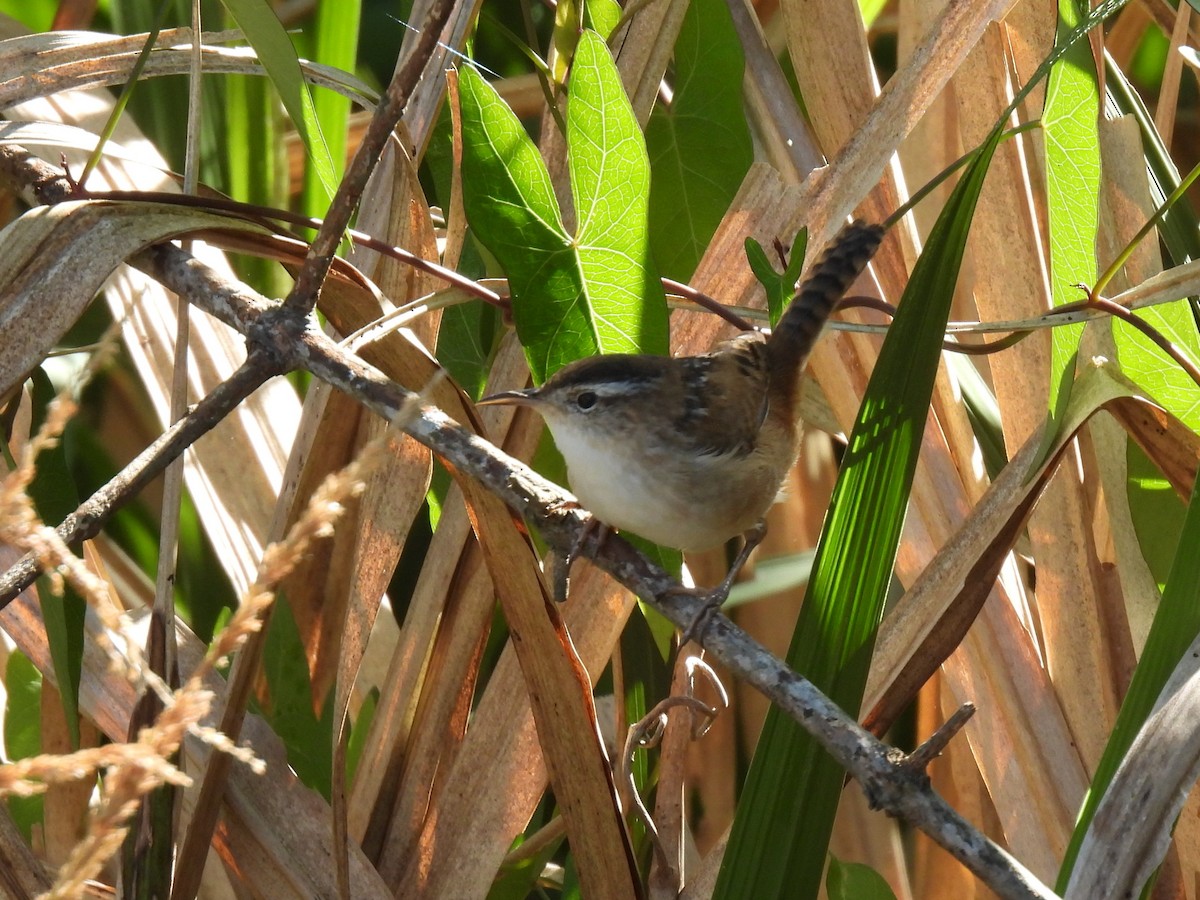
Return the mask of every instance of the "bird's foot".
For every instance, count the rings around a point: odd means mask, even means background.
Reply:
[[[682,632],[680,639],[680,647],[691,641],[697,641],[704,634],[713,617],[721,608],[728,597],[734,583],[755,548],[761,543],[766,533],[765,519],[744,535],[744,543],[725,578],[716,587],[709,589],[679,587],[668,589],[669,594],[686,594],[695,597],[702,602],[700,609]]]

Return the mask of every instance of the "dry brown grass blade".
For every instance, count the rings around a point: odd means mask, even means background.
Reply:
[[[972,264],[972,291],[980,320],[1002,320],[1011,314],[1036,317],[1050,309],[1049,283],[1042,251],[1038,211],[1033,205],[1033,185],[1039,181],[1031,171],[1032,142],[1016,137],[997,148],[972,222],[969,242]],[[1042,424],[1043,414],[1028,398],[1045,394],[1049,380],[1050,332],[1042,331],[1030,335],[1015,347],[987,357],[997,402],[1004,413],[1001,419],[1006,447],[1013,455]],[[1012,88],[1005,55],[1008,26],[988,28],[953,84],[962,145],[977,146],[1010,101]]]
[[[432,644],[419,695],[408,701],[415,706],[410,727],[380,730],[380,735],[393,736],[384,779],[374,809],[374,816],[364,844],[376,859],[380,872],[388,881],[396,881],[413,859],[413,852],[430,807],[436,805],[445,786],[446,767],[461,745],[476,688],[480,661],[488,636],[494,605],[494,591],[477,544],[469,540],[460,550],[452,579],[445,585],[449,603],[429,606],[443,613]],[[411,640],[406,623],[399,646],[407,648]],[[422,599],[424,593],[419,589],[413,600]],[[454,515],[465,518],[465,510]],[[358,819],[372,811],[369,807]]]
[[[32,209],[6,230],[4,262],[0,269],[0,338],[7,350],[0,365],[0,394],[6,393],[34,367],[77,319],[115,269],[129,257],[150,244],[218,223],[211,214],[154,204],[124,204],[105,201],[78,201]]]
[[[582,893],[599,897],[626,897],[640,894],[640,879],[621,813],[609,762],[597,726],[589,675],[542,580],[528,541],[515,529],[512,516],[500,500],[473,481],[460,480],[508,626],[529,694],[539,739],[578,868]]]
[[[749,0],[736,0],[728,5],[745,57],[745,76],[744,87],[747,117],[763,145],[763,156],[791,183],[797,183],[812,170],[823,163],[823,158],[783,72],[776,54],[766,42],[761,23]]]
[[[342,517],[347,508],[353,508],[352,498],[362,492],[365,476],[392,458],[387,448],[387,436],[383,435],[365,446],[347,466],[325,476],[304,496],[305,506],[287,526],[286,535],[267,549],[260,573],[233,622],[248,609],[250,601],[260,606],[249,608],[259,621],[250,629],[229,680],[227,693],[220,715],[220,732],[234,740],[241,732],[252,687],[257,677],[265,642],[265,623],[269,616],[275,590],[305,557],[317,537],[326,536],[334,519]],[[232,759],[224,754],[210,761],[194,800],[191,826],[186,835],[172,894],[179,900],[188,900],[199,891],[202,867],[232,766]],[[339,892],[348,893],[351,879],[349,860],[345,856],[334,866]],[[331,852],[346,852],[344,820],[330,818],[335,838],[341,838]]]
[[[1034,434],[998,477],[951,543],[947,544],[885,620],[881,632],[867,696],[878,700],[880,691],[896,677],[896,664],[905,654],[900,647],[917,643],[915,628],[930,632],[942,614],[936,613],[921,626],[916,623],[926,613],[917,613],[929,599],[940,594],[945,601],[961,584],[974,591],[981,571],[995,572],[1001,563],[999,555],[989,561],[1005,533],[1011,541],[1016,532],[1013,522],[1030,502],[1038,499],[1039,482],[1046,477],[1046,468],[1097,410],[1105,409],[1117,420],[1163,472],[1181,498],[1189,497],[1200,456],[1200,440],[1187,426],[1146,398],[1105,359],[1092,363],[1078,383],[1075,403],[1047,460],[1035,474],[1029,471],[1040,434]]]
[[[866,697],[870,712],[863,724],[878,732],[886,730],[940,663],[951,653],[973,622],[1034,504],[1044,500],[1041,493],[1063,450],[1092,415],[1103,408],[1112,414],[1165,472],[1182,497],[1189,496],[1200,454],[1200,440],[1182,423],[1142,397],[1128,395],[1133,387],[1100,371],[1081,390],[1090,390],[1089,405],[1076,414],[1037,473],[1028,470],[1035,457],[1040,434],[1035,434],[996,479],[965,524],[943,548],[885,620],[880,633]]]
[[[464,844],[471,859],[471,873],[459,870],[466,883],[486,888],[515,835],[529,818],[547,785],[547,775],[536,748],[531,756],[518,757],[521,734],[532,734],[532,719],[511,646],[506,651],[473,718],[472,725],[452,773],[441,779],[438,790],[444,792],[431,806],[421,839],[426,847],[430,836],[446,823],[461,821],[464,816],[472,819],[473,842]],[[571,598],[563,609],[573,642],[593,683],[613,650],[633,603],[628,594],[591,568],[577,569],[571,582]],[[504,447],[522,457],[530,457],[543,428],[537,417],[492,407],[483,413],[497,413],[500,423],[512,418]],[[525,380],[524,362],[502,366],[503,352],[493,370],[493,387],[512,386]],[[477,795],[459,793],[463,778],[476,785]],[[490,771],[503,781],[495,786],[486,780]],[[479,773],[485,778],[483,786],[477,783]]]
[[[328,551],[321,577],[293,577],[286,591],[309,656],[315,707],[319,709],[329,688],[336,682],[340,685],[335,706],[335,722],[343,719],[379,603],[427,489],[431,473],[431,455],[410,440],[398,440],[390,464],[371,475],[376,490],[366,493]],[[436,243],[429,211],[412,167],[394,142],[374,173],[373,187],[360,209],[360,226],[388,243],[413,249],[425,258],[436,259]],[[388,299],[399,305],[431,291],[435,286],[430,276],[374,253],[364,252],[351,259],[371,277],[386,300],[373,291],[361,292],[366,307],[375,319],[385,313]],[[358,433],[344,448],[348,455],[325,462],[334,469],[344,465],[366,441],[381,434],[385,425],[340,395],[330,396],[324,422],[311,439],[319,447],[349,428]],[[432,341],[439,316],[433,314],[416,323],[420,336]],[[300,492],[301,503],[308,494]]]
[[[444,72],[448,67],[449,58],[443,47],[461,49],[476,23],[478,3],[471,0],[459,0],[450,12],[448,22],[439,39],[444,46],[428,61],[421,78],[405,109],[403,123],[409,134],[413,137],[418,159],[422,157],[436,123],[444,89]],[[420,0],[414,4],[408,18],[414,23],[424,22],[432,0]],[[417,34],[410,32],[404,38],[405,47],[416,42]],[[397,59],[396,72],[407,60],[403,48]]]
[[[1120,702],[1113,663],[1117,653],[1112,644],[1119,634],[1106,628],[1106,620],[1105,609],[1123,608],[1123,600],[1105,589],[1114,585],[1105,577],[1091,538],[1091,511],[1085,483],[1094,483],[1098,473],[1089,447],[1067,448],[1064,463],[1049,481],[1043,500],[1034,510],[1028,526],[1037,565],[1037,607],[1047,667],[1077,746],[1088,771],[1094,771],[1116,717]]]
[[[352,587],[359,576],[357,549],[364,496],[348,503],[348,518],[330,539],[315,546],[279,588],[292,612],[300,639],[305,649],[313,688],[313,708],[318,714],[334,681],[343,624],[348,613]],[[336,471],[353,459],[372,435],[371,416],[355,401],[338,392],[323,392],[312,398],[320,410],[315,428],[303,428],[296,438],[308,448],[301,453],[305,464],[296,477],[294,492],[287,492],[291,509],[280,535],[303,513],[305,501],[329,473]]]
[[[255,393],[186,456],[186,485],[221,563],[237,592],[248,587],[261,556],[287,453],[299,416],[299,403],[290,384],[274,379]],[[125,346],[162,426],[167,424],[174,341],[177,327],[174,305],[166,291],[139,272],[124,269],[111,280],[105,291],[113,316],[122,321]],[[127,117],[119,123],[114,138],[125,150],[103,161],[88,184],[94,189],[170,190],[175,185],[161,175],[169,166]],[[209,317],[193,313],[191,324],[191,392],[203,397],[232,374],[245,356],[245,342],[235,332]],[[98,134],[111,108],[111,96],[59,94],[50,99],[28,102],[9,114],[42,123],[67,122]],[[198,251],[207,263],[228,271],[222,257],[209,247]],[[78,171],[88,149],[67,149],[68,162]],[[45,157],[58,164],[60,148],[46,149]]]
[[[413,357],[410,351],[405,354],[410,360],[404,363],[404,357],[396,357],[395,355],[397,346],[403,346],[402,340],[399,344],[392,342],[390,350],[382,345],[378,345],[372,350],[379,355],[374,361],[382,366],[392,374],[398,376],[403,383],[406,379],[404,376],[410,373],[405,371],[404,375],[398,375],[395,369],[398,363],[402,368],[407,367],[410,371],[415,361],[423,366],[432,364],[428,362],[419,360],[417,357]],[[470,422],[472,418],[468,410],[462,407],[458,395],[447,387],[443,392],[445,395],[435,398],[443,408],[453,409],[457,406],[460,408],[459,419]],[[467,656],[468,661],[474,654],[476,646],[478,630],[462,629],[459,636],[455,638],[463,648],[468,651]],[[599,868],[592,871],[602,871],[606,873],[615,873],[619,876],[620,872],[624,871],[628,872],[628,865],[623,863],[621,867],[614,868],[611,859],[606,859],[603,863],[599,864]],[[572,678],[563,680],[561,674],[555,678],[555,685],[565,685],[568,692],[568,697],[573,696],[571,685]],[[567,752],[567,759],[586,758],[586,755],[581,758],[579,749],[574,744],[570,744]],[[439,690],[443,691],[449,686],[453,691],[457,691],[461,682],[456,682],[452,680],[445,680],[445,685],[439,685]],[[451,701],[443,707],[447,712],[452,713],[454,708],[458,705],[454,698],[455,696],[452,692],[447,698]],[[326,311],[330,314],[331,321],[337,321],[338,315],[332,308]],[[511,833],[505,835],[503,839],[505,844],[501,845],[501,853],[511,837]],[[504,520],[506,527],[511,529],[511,520],[506,512]],[[597,807],[594,800],[590,806],[593,818],[597,815],[595,811]],[[482,595],[488,602],[486,606],[482,608],[486,611],[490,606],[490,596]],[[501,557],[512,559],[512,554],[500,553]],[[609,815],[611,815],[611,796],[606,801],[609,805]],[[605,820],[605,814],[601,810],[600,817],[602,824]],[[386,856],[383,862],[383,869],[387,872]],[[415,786],[419,788],[422,782],[417,778]],[[567,772],[564,777],[570,777],[574,772]],[[349,310],[343,309],[340,314],[345,315]],[[364,353],[370,359],[371,357],[371,351]],[[488,874],[489,879],[494,872],[494,868]],[[474,810],[472,815],[478,815],[478,810]],[[601,843],[596,846],[603,848],[605,845]],[[593,827],[589,824],[582,827],[588,828]],[[565,702],[560,696],[559,702]],[[339,328],[346,327],[339,323]],[[610,849],[613,845],[611,843],[608,846]],[[564,690],[560,686],[557,690]],[[580,807],[585,810],[589,807]],[[578,703],[578,699],[572,702]],[[428,786],[424,789],[428,792]],[[460,878],[463,873],[459,872]],[[525,816],[529,815],[526,811]],[[619,848],[620,844],[615,845]],[[482,718],[482,712],[479,717]],[[582,833],[577,831],[576,834]],[[577,823],[575,827],[579,827]],[[575,727],[577,729],[577,723]]]
[[[109,87],[127,82],[140,51],[148,38],[147,34],[117,37],[100,34],[74,34],[43,33],[25,35],[5,41],[0,56],[0,107],[9,107],[52,94]],[[190,29],[181,28],[161,31],[159,42],[143,70],[142,78],[187,74],[190,63],[186,54],[162,49],[191,43]],[[263,74],[255,59],[236,48],[207,45],[202,48],[204,71],[209,74]],[[352,83],[348,77],[331,78],[328,70],[313,66],[302,59],[301,63],[309,82],[347,95],[362,103],[370,93],[369,85]],[[210,41],[231,37],[230,32],[204,35]]]
[[[1020,757],[1026,766],[1062,771],[1054,782],[1008,782],[1003,796],[1005,827],[1038,849],[1033,857],[1044,874],[1053,863],[1045,848],[1064,845],[1073,809],[1083,785],[1082,775],[1070,769],[1070,738],[1041,672],[1022,669],[1014,677],[1005,671],[996,672],[980,691],[981,707],[993,720],[973,723],[967,730],[975,732],[985,753],[991,736],[1013,733],[1021,740]],[[939,379],[937,415],[949,417],[946,429],[927,431],[922,465],[918,467],[905,543],[898,560],[899,578],[913,582],[936,548],[948,539],[967,512],[964,478],[975,478],[963,462],[971,458],[970,432],[961,420],[961,406],[952,386]],[[843,427],[852,420],[875,355],[875,340],[855,337],[822,342],[813,357],[813,371],[822,384],[839,386],[829,399]],[[992,665],[1013,664],[1025,668],[1037,659],[1024,635],[1004,618],[982,624],[981,638],[994,655]],[[771,228],[785,233],[799,225],[802,191],[793,199],[781,185],[762,191],[771,204],[760,211],[741,210],[740,221],[752,223],[745,230],[757,237],[763,222],[788,223]],[[886,241],[878,272],[883,283],[897,293],[904,276],[901,254],[889,250]],[[812,83],[804,82],[805,96],[824,89],[816,76],[822,71],[819,57],[804,64],[813,72]],[[996,754],[987,762],[992,785],[997,785],[1002,756]],[[742,287],[736,263],[723,271],[727,284]],[[1024,718],[1027,705],[1046,720],[1031,728]],[[857,150],[857,136],[845,152],[879,153],[881,148]],[[972,670],[957,669],[954,680],[958,687]],[[847,101],[826,99],[826,105]],[[881,114],[876,106],[870,120]],[[849,198],[846,210],[857,201]]]
[[[1136,896],[1158,867],[1169,847],[1175,821],[1200,772],[1200,732],[1193,726],[1200,714],[1200,680],[1196,677],[1200,662],[1200,641],[1193,642],[1164,686],[1155,709],[1134,740],[1108,788],[1079,851],[1065,898],[1077,900],[1099,896]]]
[[[986,833],[999,833],[996,817],[968,744],[961,741],[952,741],[940,757],[929,766],[928,773],[936,790],[972,822],[981,824]],[[922,900],[995,900],[995,895],[982,886],[978,880],[930,841],[921,836],[915,839],[910,870],[913,896]],[[924,689],[918,710],[917,741],[923,740],[945,721],[958,708],[945,686],[945,680],[938,674]]]
[[[863,705],[870,710],[863,724],[878,734],[886,730],[934,672],[961,641],[987,599],[993,595],[994,582],[1044,482],[1044,475],[1026,480],[1029,466],[1036,456],[1037,446],[1032,439],[993,483],[970,516],[930,562],[882,624]]]
[[[43,837],[46,863],[56,867],[66,862],[72,849],[78,844],[84,833],[88,808],[95,787],[94,780],[82,779],[77,781],[49,785],[44,800],[44,822]],[[43,754],[67,754],[74,750],[98,746],[101,736],[96,728],[85,719],[80,720],[80,748],[73,747],[65,718],[61,699],[55,686],[43,679],[41,706],[41,749]]]
[[[858,117],[863,109],[861,87],[866,56],[849,50],[859,42],[850,39],[856,23],[845,20],[849,15],[858,18],[857,9],[831,1],[824,4],[784,5],[789,21],[789,47],[805,99],[821,80],[832,86],[844,84],[848,87],[842,98],[808,110],[813,121],[841,122],[850,127],[839,134],[854,134],[843,146],[840,139],[830,147],[823,137],[820,142],[828,155],[837,150],[829,166],[808,178],[804,185],[806,219],[810,229],[810,248],[822,248],[855,206],[876,186],[896,148],[967,56],[988,24],[1002,18],[1014,0],[991,0],[983,5],[963,3],[947,5],[931,26],[908,62],[895,73],[864,121]],[[802,32],[820,36],[820,40],[806,42]],[[842,41],[825,38],[836,29]],[[801,72],[812,72],[808,79]],[[831,23],[842,22],[840,29]]]
[[[1180,48],[1187,45],[1192,14],[1192,6],[1183,3],[1176,9],[1174,25],[1170,34],[1170,42],[1164,67],[1155,116],[1155,126],[1164,145],[1171,147],[1178,108],[1183,60]]]
[[[675,705],[667,713],[660,744],[653,822],[662,854],[654,853],[648,878],[648,895],[651,900],[668,900],[677,896],[684,884],[688,852],[695,854],[685,808],[687,765],[690,745],[695,740],[703,740],[694,731],[701,721],[700,713],[688,706]],[[676,656],[669,697],[674,698],[693,697],[690,681],[691,661],[686,654],[695,650],[695,645],[688,644]],[[725,706],[715,709],[714,719],[729,713]]]
[[[636,3],[636,12],[625,17],[625,22],[611,37],[609,41],[622,81],[640,127],[644,128],[659,93],[660,86],[674,50],[675,41],[688,6],[686,0],[668,0],[668,2]]]
[[[422,691],[425,664],[440,628],[447,594],[455,582],[453,575],[470,528],[452,490],[429,551],[426,566],[410,604],[410,611],[393,657],[393,665],[385,684],[362,758],[349,809],[349,832],[358,840],[364,839],[377,855],[386,833],[408,744],[408,733],[417,702],[428,702]],[[361,355],[404,384],[418,384],[433,377],[440,370],[430,356],[401,332],[393,332],[378,342],[362,347]],[[327,288],[323,308],[333,324],[346,334],[354,331],[375,317],[369,300],[359,291]],[[451,654],[460,659],[473,659],[479,635],[490,619],[492,598],[489,592],[480,608],[478,602],[466,605],[481,609],[450,636],[458,650]],[[432,388],[437,404],[454,411],[460,421],[471,422],[472,417],[456,389],[446,381]],[[470,677],[461,670],[444,681],[434,683],[435,690],[456,694]],[[373,837],[367,824],[373,817],[376,824]],[[447,704],[452,709],[458,702],[451,698]]]
[[[402,345],[392,342],[389,347],[382,344],[372,348],[378,355],[375,361],[393,374],[397,374],[394,370],[397,366],[412,368],[414,359],[410,359],[406,362],[396,356],[396,348]],[[455,639],[467,652],[467,659],[472,658],[480,632],[478,628],[473,629],[455,629]],[[445,397],[439,397],[438,402],[445,408],[452,409],[460,405],[461,412],[457,417],[464,421],[472,421],[472,415],[465,409],[461,407],[461,402],[452,390],[445,390]],[[451,686],[452,690],[457,690],[457,684],[462,684],[451,679],[447,679],[443,676],[435,684],[443,684],[439,691],[445,691],[446,686]],[[502,855],[511,837],[511,832],[507,832],[502,838],[503,844],[496,842],[499,854]],[[491,594],[480,594],[481,598],[487,603],[479,608],[485,612],[490,611],[491,605]],[[457,705],[453,694],[447,695],[450,702],[444,704],[443,708],[451,712]],[[418,778],[414,780],[414,786],[408,790],[421,790],[421,784],[427,785],[424,789],[427,794],[428,788],[427,783]],[[408,866],[407,875],[413,874],[412,857],[403,860]],[[566,690],[571,691],[570,685],[573,679],[560,680],[556,684],[566,685]],[[462,821],[461,818],[450,817],[449,820],[444,820],[439,815],[436,820],[443,823],[447,822]],[[471,816],[477,819],[481,817],[479,808],[473,808]],[[505,511],[504,520],[507,528],[511,528],[511,519]],[[504,727],[512,727],[512,719],[505,719],[503,723]],[[612,647],[611,642],[618,632],[613,631],[608,640],[608,646]],[[463,872],[461,871],[462,859],[458,859],[457,865],[461,867],[457,877],[463,877]],[[494,873],[494,862],[491,871],[487,872],[486,876],[489,881]],[[385,855],[385,860],[383,860],[383,867],[385,871],[390,869]],[[487,717],[481,711],[475,719],[483,720]],[[577,748],[572,745],[568,754],[576,754]],[[329,311],[331,320],[337,319],[335,311]],[[544,784],[539,784],[536,788],[539,797]],[[475,845],[476,859],[480,857],[478,845]],[[628,865],[623,864],[622,869],[613,870],[618,872],[623,869],[628,872]],[[606,863],[604,867],[613,872],[612,865]],[[431,365],[430,362],[422,361],[420,365]],[[444,782],[448,787],[452,784],[449,779]],[[372,358],[371,353],[367,352],[368,359]],[[349,310],[342,310],[342,314],[346,314]],[[612,801],[609,797],[607,803],[611,805]],[[474,729],[468,733],[468,740]],[[478,802],[479,796],[473,797]],[[406,846],[406,844],[398,844],[397,846]],[[392,850],[390,845],[387,850]],[[409,352],[407,356],[413,356]],[[402,383],[405,378],[401,377]],[[555,690],[562,690],[561,687]],[[446,524],[445,519],[442,524]],[[528,811],[524,815],[528,816]]]
[[[1008,602],[989,602],[957,651],[945,663],[942,670],[956,706],[968,700],[988,715],[975,717],[965,733],[997,815],[999,830],[1008,849],[1042,880],[1052,880],[1064,852],[1075,815],[1087,787],[1087,776],[1070,740],[1062,712],[1023,622]]]
[[[511,644],[505,650],[477,706],[473,722],[445,780],[445,786],[439,802],[426,818],[417,851],[395,886],[397,896],[481,896],[486,892],[515,835],[524,827],[545,789],[547,774],[520,668]],[[633,606],[632,598],[591,567],[585,567],[572,579],[572,595],[563,608],[564,619],[582,663],[594,682],[601,672]]]
[[[901,204],[898,166],[887,164],[908,129],[887,135],[891,143],[873,148],[869,154],[877,167],[872,177],[855,180],[850,171],[859,160],[859,133],[882,123],[878,82],[870,57],[859,11],[849,4],[825,0],[802,8],[797,3],[783,5],[789,52],[818,146],[831,164],[801,175],[805,179],[788,205],[783,233],[791,236],[802,227],[808,227],[808,259],[814,259],[851,210],[871,221],[883,221]],[[880,280],[897,297],[916,253],[914,237],[905,226],[893,230],[900,240],[886,240],[872,262]],[[915,57],[903,65],[888,85],[889,96],[894,95],[898,82],[907,85],[922,61]],[[937,91],[922,97],[921,114]],[[836,202],[839,212],[824,209],[822,202]],[[841,414],[839,422],[852,421],[853,412]],[[827,198],[814,203],[814,185],[818,193]],[[944,65],[953,66],[953,59],[947,56]]]
[[[14,900],[27,900],[42,895],[50,889],[52,882],[41,861],[37,858],[9,813],[6,804],[0,807],[0,894]]]
[[[386,794],[381,796],[377,816],[387,820],[386,839],[378,833],[370,837],[369,847],[384,843],[379,858],[380,871],[397,878],[410,862],[430,809],[436,808],[446,787],[447,766],[458,751],[465,727],[465,716],[475,692],[480,654],[491,626],[496,595],[471,531],[458,486],[451,491],[413,597],[395,659],[402,665],[421,636],[430,633],[432,648],[418,700],[412,691],[408,702],[416,704],[410,732],[396,731],[389,764],[398,769]],[[492,372],[498,383],[512,384],[513,369],[523,382],[526,368],[515,340],[508,340]],[[527,420],[508,429],[507,451],[528,457],[535,449],[540,427]],[[403,697],[404,681],[387,685],[384,698]],[[450,577],[438,577],[448,561],[454,564]],[[485,419],[498,420],[495,409],[483,411]],[[442,612],[435,634],[428,623]],[[441,562],[437,554],[445,547],[449,553]],[[480,723],[476,713],[472,728]],[[495,436],[501,429],[488,429]]]

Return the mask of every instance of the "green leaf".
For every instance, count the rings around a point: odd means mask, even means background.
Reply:
[[[456,304],[444,310],[437,340],[437,359],[458,385],[474,399],[478,399],[483,395],[501,323],[496,308],[484,303]]]
[[[567,113],[568,162],[578,222],[576,241],[590,305],[603,323],[601,340],[607,352],[667,352],[667,310],[661,282],[650,258],[648,227],[650,172],[645,144],[617,70],[605,42],[593,31],[585,31],[580,37],[571,72]]]
[[[318,121],[312,97],[304,80],[296,51],[283,26],[266,0],[221,0],[255,51],[294,123],[320,181],[331,199],[337,187],[336,169]]]
[[[660,284],[649,263],[645,221],[648,172],[642,141],[607,48],[592,31],[580,36],[578,56],[573,70],[568,116],[569,161],[579,220],[577,240],[566,232],[544,163],[515,116],[491,87],[470,67],[461,72],[464,205],[474,233],[500,264],[508,277],[515,325],[537,383],[572,360],[602,352],[666,352],[666,308]]]
[[[507,863],[501,867],[487,894],[487,900],[526,900],[526,898],[544,896],[538,888],[546,867],[558,852],[565,837],[548,841],[534,852],[514,863]]]
[[[803,266],[807,245],[807,228],[803,228],[796,236],[788,258],[785,270],[781,273],[776,272],[760,244],[752,238],[746,237],[745,248],[748,260],[753,273],[766,292],[770,324],[774,327],[795,294],[798,280]]]
[[[1098,229],[1100,166],[1098,129],[1099,97],[1096,74],[1088,42],[1076,41],[1050,70],[1042,121],[1045,149],[1052,300],[1056,307],[1083,299],[1078,284],[1093,285],[1096,279],[1096,238]],[[1083,325],[1052,328],[1051,391],[1049,406],[1052,421],[1059,422],[1068,403],[1075,372],[1075,362]],[[1073,32],[1084,16],[1073,0],[1059,0],[1058,38],[1060,42]],[[1056,428],[1046,428],[1043,450],[1053,441]]]
[[[831,855],[826,883],[828,900],[895,900],[895,895],[887,881],[877,872],[869,866],[857,863],[844,862]]]
[[[496,258],[508,279],[517,331],[537,383],[572,359],[600,352],[600,338],[583,305],[583,274],[569,236],[564,228],[548,174],[540,155],[507,105],[473,68],[467,67],[460,72],[463,139],[463,204],[475,235]]]
[[[859,710],[876,636],[889,586],[941,351],[941,343],[975,204],[1001,131],[998,127],[964,172],[940,216],[913,271],[873,373],[851,436],[818,547],[806,596],[787,659],[789,667],[801,672],[852,716]],[[769,711],[739,804],[714,897],[813,897],[817,892],[845,773],[798,724],[774,708]]]
[[[273,608],[264,653],[263,667],[268,686],[270,697],[266,718],[287,747],[289,763],[304,784],[322,794],[327,800],[330,796],[332,764],[332,714],[333,692],[329,692],[320,719],[313,712],[313,698],[306,649],[300,639],[290,607],[281,594]]]
[[[587,0],[584,10],[585,27],[596,32],[606,41],[619,23],[622,13],[621,5],[616,0]]]
[[[379,696],[379,688],[372,688],[367,694],[362,703],[357,717],[353,723],[347,744],[346,757],[346,769],[345,778],[348,785],[353,783],[370,728],[376,712]]]
[[[42,676],[33,663],[19,651],[13,650],[9,656],[5,671],[4,684],[7,696],[4,718],[4,744],[8,762],[35,756],[41,753],[41,702]],[[43,819],[43,796],[22,797],[10,795],[8,799],[9,812],[28,841],[34,826],[41,826]]]
[[[742,97],[744,55],[725,0],[692,0],[687,8],[675,46],[675,91],[671,105],[656,104],[645,133],[653,172],[650,219],[654,256],[663,275],[683,282],[690,278],[753,161],[753,149]]]
[[[79,747],[78,695],[82,672],[86,608],[86,601],[65,581],[61,596],[54,592],[51,579],[41,575],[37,584],[54,672],[72,745]],[[65,432],[57,444],[39,454],[36,463],[36,474],[27,491],[42,521],[56,526],[80,505],[67,458],[66,445],[67,437]],[[44,371],[40,368],[33,373],[34,430],[40,427],[56,391]]]

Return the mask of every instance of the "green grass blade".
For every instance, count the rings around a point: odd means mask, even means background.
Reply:
[[[853,715],[859,710],[878,626],[890,581],[941,352],[941,342],[978,193],[1000,135],[998,128],[963,174],[933,230],[913,273],[881,352],[853,430],[818,548],[806,597],[786,662]],[[816,897],[845,773],[797,724],[773,708],[769,711],[737,811],[714,897]]]
[[[361,6],[359,2],[317,3],[315,29],[315,61],[353,73],[356,63]],[[351,106],[349,98],[330,90],[320,90],[312,97],[316,119],[327,144],[334,181],[340,181],[345,165],[347,150],[347,131]],[[315,167],[306,167],[301,204],[305,215],[323,217],[329,204],[325,186]]]
[[[320,127],[311,94],[303,78],[296,51],[285,30],[268,3],[263,0],[221,0],[254,49],[294,123],[320,181],[331,199],[337,187],[334,164]]]
[[[51,579],[43,574],[38,580],[38,589],[50,652],[65,719],[73,746],[78,748],[80,739],[78,701],[84,643],[86,601],[69,583],[63,582],[61,596],[53,590]],[[68,462],[66,444],[68,437],[65,432],[57,444],[38,455],[35,476],[27,490],[42,521],[53,524],[61,522],[79,506],[79,498]],[[56,392],[44,370],[37,368],[32,377],[35,414],[33,429],[38,429]]]

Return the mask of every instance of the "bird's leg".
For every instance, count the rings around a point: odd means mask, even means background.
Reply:
[[[552,587],[554,599],[559,602],[565,601],[569,590],[570,572],[575,560],[581,556],[584,546],[593,535],[597,535],[597,549],[601,548],[611,529],[592,515],[583,524],[579,534],[565,555],[555,559],[555,570],[552,576]]]
[[[695,596],[702,601],[701,609],[683,631],[680,640],[680,647],[704,634],[713,615],[718,612],[728,597],[732,587],[753,550],[762,542],[767,530],[765,518],[744,535],[744,543],[726,576],[719,585],[710,589],[682,588],[683,587],[669,589],[668,593],[686,593]]]

